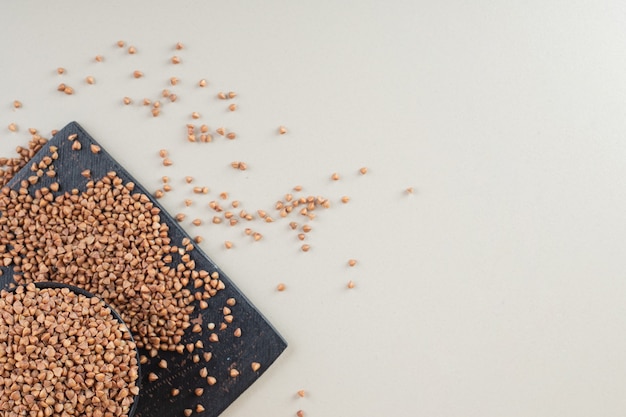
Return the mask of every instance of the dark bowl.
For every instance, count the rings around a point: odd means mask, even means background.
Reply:
[[[34,284],[39,289],[52,288],[66,288],[75,293],[91,298],[95,297],[100,299],[100,300],[111,312],[113,316],[121,325],[125,327],[133,343],[134,339],[130,330],[121,317],[111,306],[99,297],[81,288],[66,284],[55,282],[39,282]],[[141,379],[142,381],[141,372],[141,367],[139,363],[139,352],[137,347],[135,347],[135,351],[137,359],[138,373],[138,377],[136,381],[136,385],[140,390]],[[136,411],[138,404],[139,395],[135,395],[127,417],[133,417]],[[13,292],[15,292],[16,287],[7,290]]]

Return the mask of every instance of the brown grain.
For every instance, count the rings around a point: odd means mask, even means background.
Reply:
[[[11,293],[3,290],[0,294],[0,332],[4,337],[0,338],[0,351],[3,357],[4,366],[0,367],[0,380],[11,381],[10,385],[4,386],[1,395],[4,401],[0,402],[0,415],[13,416],[23,415],[44,416],[58,415],[71,416],[103,416],[108,415],[127,416],[135,396],[139,392],[136,383],[138,376],[138,366],[135,346],[126,327],[116,320],[109,309],[97,298],[91,298],[71,292],[66,288],[40,289],[29,283],[26,287],[20,285]],[[72,362],[81,364],[73,367]]]

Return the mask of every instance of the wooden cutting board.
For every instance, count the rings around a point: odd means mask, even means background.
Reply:
[[[162,352],[141,366],[141,388],[135,417],[158,417],[183,416],[184,409],[194,409],[193,415],[210,417],[217,416],[266,371],[287,346],[286,342],[229,278],[200,248],[196,247],[190,254],[196,265],[196,270],[217,271],[226,287],[209,300],[209,308],[202,310],[196,307],[192,317],[205,324],[203,333],[191,333],[191,327],[186,330],[182,343],[192,343],[202,339],[205,347],[192,353],[202,355],[202,351],[213,353],[210,362],[193,363],[191,353]],[[118,163],[77,122],[71,122],[57,133],[7,185],[14,189],[19,188],[20,182],[32,175],[30,168],[33,162],[38,163],[45,156],[50,154],[49,146],[57,146],[59,157],[54,163],[57,174],[53,179],[44,175],[36,185],[29,188],[32,192],[40,187],[48,187],[53,181],[61,185],[57,195],[72,189],[84,190],[89,180],[81,175],[82,170],[90,169],[92,179],[100,179],[112,170],[126,182],[135,182],[135,191],[149,196],[154,205],[161,209],[161,221],[167,224],[172,242],[181,242],[183,238],[190,237],[160,205],[156,199],[143,187]],[[209,343],[206,323],[221,323],[223,319],[222,308],[228,298],[235,298],[237,302],[232,309],[237,324],[228,331],[218,332],[220,343]],[[0,278],[0,287],[7,287],[14,282],[12,267],[3,267],[3,274]],[[217,383],[211,386],[198,374],[202,367],[207,367],[209,374],[216,377]],[[73,142],[66,139],[76,133],[83,150],[77,151],[70,149]],[[92,143],[102,148],[96,155],[89,150]],[[230,377],[229,370],[234,367],[241,372],[237,377]],[[235,337],[232,330],[236,327],[242,328],[242,337]],[[167,360],[168,368],[162,369],[156,365],[163,359]],[[196,387],[204,388],[204,393],[199,397],[193,392]],[[160,378],[150,383],[147,378],[151,372]],[[181,391],[175,398],[170,395],[173,387]],[[250,367],[253,362],[260,364],[260,368],[255,371]],[[198,403],[206,410],[200,413],[195,412]],[[173,259],[172,267],[176,267],[177,260]]]

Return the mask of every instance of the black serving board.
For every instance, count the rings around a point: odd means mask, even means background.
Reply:
[[[202,339],[205,349],[196,349],[193,353],[161,352],[141,367],[141,388],[135,417],[158,417],[183,416],[184,409],[194,409],[193,416],[213,417],[220,414],[272,364],[287,346],[286,342],[220,268],[197,246],[197,245],[193,251],[188,252],[196,265],[196,270],[217,271],[226,287],[208,300],[209,308],[202,310],[196,305],[192,318],[202,315],[203,330],[201,334],[191,332],[191,326],[186,332],[181,343],[186,344]],[[48,187],[53,181],[60,184],[58,195],[74,189],[84,191],[88,181],[102,179],[109,171],[115,171],[123,181],[136,183],[134,191],[149,196],[153,204],[161,209],[161,221],[168,225],[173,244],[180,244],[183,238],[190,237],[147,190],[143,187],[118,163],[76,122],[71,122],[56,134],[6,186],[17,190],[21,182],[33,174],[30,168],[33,162],[39,163],[43,157],[50,154],[49,146],[57,146],[59,158],[53,162],[57,175],[53,179],[44,175],[36,185],[28,187],[32,195],[37,188]],[[236,305],[232,307],[234,320],[225,331],[219,331],[219,325],[223,320],[222,308],[230,297],[236,298]],[[0,277],[0,288],[6,288],[14,283],[12,267],[2,267],[3,273]],[[198,372],[204,366],[218,382],[210,387]],[[209,331],[206,324],[211,322],[217,326],[214,331],[219,337],[219,343],[208,342]],[[66,139],[73,134],[78,134],[76,139],[82,144],[82,150],[72,150],[72,141]],[[202,351],[212,353],[212,359],[206,363],[202,358]],[[168,369],[162,369],[156,365],[162,358],[168,362]],[[234,367],[241,373],[235,379],[229,375],[229,370]],[[91,143],[101,147],[101,151],[95,154],[90,151]],[[80,173],[86,169],[91,169],[91,179],[84,178]],[[146,380],[151,372],[160,378],[153,383]],[[256,372],[251,369],[251,362],[257,362],[262,365]],[[238,327],[242,330],[241,338],[234,337],[233,330]],[[203,396],[197,397],[193,391],[199,387],[204,389]],[[180,394],[173,398],[170,393],[172,388],[180,389]],[[200,362],[193,363],[192,354],[200,354]],[[195,412],[198,403],[206,410],[200,413]],[[175,259],[171,262],[174,268],[179,260]],[[190,283],[189,290],[195,291]],[[149,355],[140,350],[140,354]]]

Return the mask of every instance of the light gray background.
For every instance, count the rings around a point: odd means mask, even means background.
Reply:
[[[619,1],[245,1],[141,1],[130,2],[5,1],[0,4],[0,147],[3,156],[28,140],[28,126],[46,133],[76,119],[146,187],[157,190],[162,175],[171,176],[174,190],[161,201],[171,213],[188,212],[187,231],[206,237],[202,247],[224,269],[291,343],[277,363],[222,415],[227,416],[292,416],[301,408],[310,416],[481,416],[623,416],[626,407],[625,266],[626,161],[625,124],[626,5]],[[318,214],[308,241],[312,251],[304,254],[285,222],[253,224],[266,238],[255,244],[238,228],[209,224],[208,201],[227,190],[249,210],[266,209],[298,183],[310,194],[329,196],[334,207]],[[239,133],[238,140],[198,144],[187,143],[185,127],[196,110],[213,129],[222,125]],[[179,76],[178,103],[164,106],[162,115],[154,120],[145,106],[121,106],[122,96],[157,98],[170,76]],[[187,210],[181,202],[193,194],[182,179],[187,174],[212,191]],[[239,110],[231,114],[214,95],[219,91],[237,90]],[[186,44],[177,67],[168,62],[177,41]],[[164,169],[156,152],[169,149],[175,165]],[[139,48],[132,57],[114,45],[120,38]],[[76,88],[75,96],[62,95],[54,89],[62,80]],[[246,161],[250,167],[244,174],[228,167],[232,160]],[[208,223],[198,228],[189,222],[199,216]],[[204,91],[194,85],[202,77],[210,83]],[[146,74],[140,81],[130,77],[135,68]],[[290,129],[283,137],[275,133],[281,123]],[[20,125],[17,134],[6,130],[11,121]],[[343,194],[353,198],[347,206],[337,202]],[[63,78],[54,73],[59,65],[69,70]],[[96,77],[96,86],[85,85],[87,74]],[[222,247],[226,238],[236,245],[230,252]],[[14,98],[23,101],[23,109],[12,110]],[[279,281],[288,285],[283,294],[274,290]],[[356,174],[361,165],[371,169],[365,177]],[[335,170],[343,177],[337,183],[328,179]],[[350,257],[360,260],[355,268],[345,266]],[[306,399],[295,398],[298,389],[308,390]],[[105,56],[102,64],[92,61],[96,53]],[[346,290],[348,280],[354,280],[357,288]],[[415,186],[414,196],[402,191]]]

